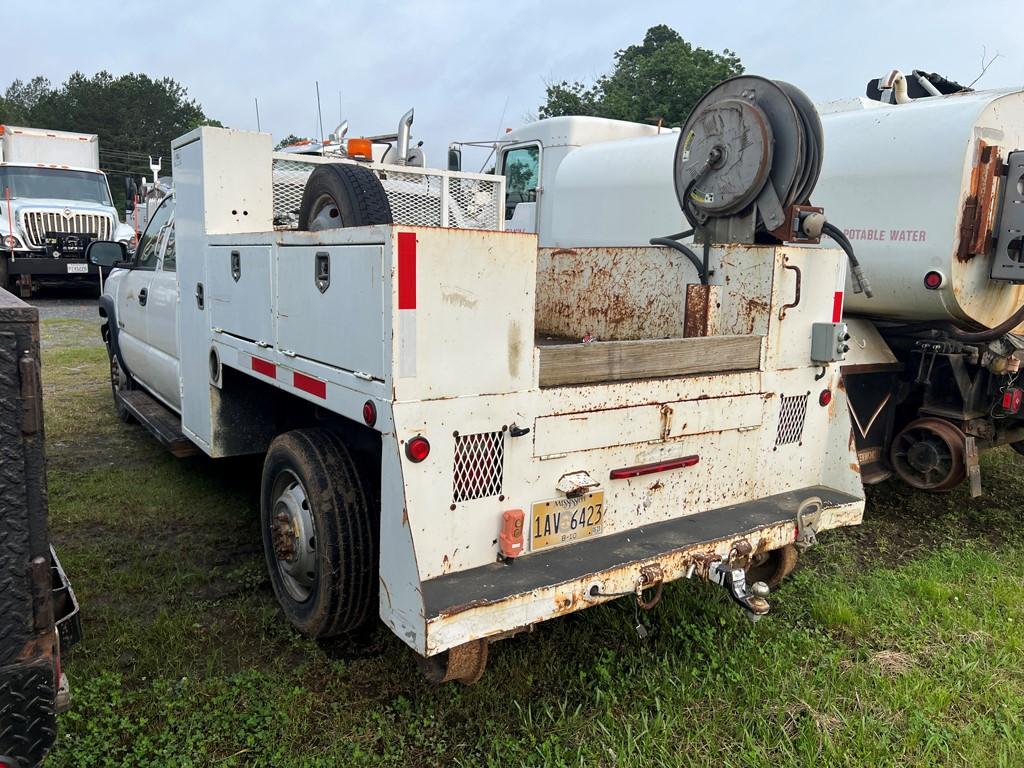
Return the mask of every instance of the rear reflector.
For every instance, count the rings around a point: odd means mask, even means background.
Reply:
[[[407,442],[406,447],[406,454],[409,460],[415,463],[419,463],[426,459],[430,451],[430,445],[427,439],[420,435],[418,435]]]
[[[610,479],[623,479],[694,466],[699,462],[699,456],[692,455],[686,457],[615,469],[610,472]]]

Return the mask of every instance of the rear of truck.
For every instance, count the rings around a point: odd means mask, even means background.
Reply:
[[[533,234],[452,227],[453,217],[500,210],[501,180],[422,171],[415,180],[388,169],[386,182],[396,220],[405,204],[449,226],[380,225],[304,232],[270,230],[291,183],[272,170],[269,136],[202,127],[174,143],[182,433],[212,457],[270,450],[264,472],[264,535],[269,567],[288,575],[278,597],[290,617],[317,595],[323,536],[310,535],[309,489],[337,488],[341,550],[378,568],[379,616],[405,643],[430,662],[434,678],[473,680],[482,672],[488,642],[625,594],[651,607],[667,582],[693,575],[719,583],[753,617],[769,610],[763,580],[775,582],[793,567],[796,548],[808,547],[823,530],[860,523],[864,502],[839,371],[844,254],[836,250],[780,246],[709,247],[709,285],[695,284],[692,265],[675,250],[659,247],[539,249]],[[359,480],[292,463],[279,490],[274,468],[279,446],[298,440],[340,467],[340,439],[357,461]],[[344,579],[360,593],[332,596],[357,608],[366,588],[358,574]]]

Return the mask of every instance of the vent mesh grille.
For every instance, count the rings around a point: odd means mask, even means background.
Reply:
[[[794,396],[781,396],[779,423],[777,435],[775,446],[797,443],[801,440],[806,416],[808,394]]]
[[[492,432],[460,435],[455,438],[455,451],[453,481],[453,501],[458,502],[498,495],[502,493],[504,446],[504,432]]]

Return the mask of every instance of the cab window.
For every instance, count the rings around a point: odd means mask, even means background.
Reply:
[[[133,266],[134,269],[155,270],[159,254],[159,247],[161,240],[162,228],[168,223],[172,209],[168,198],[159,206],[150,219],[139,241],[135,254]]]
[[[176,266],[175,229],[174,229],[173,218],[170,223],[165,229],[164,240],[166,244],[164,247],[161,268],[165,272],[176,272]]]
[[[538,185],[539,167],[539,147],[535,145],[510,149],[503,155],[502,171],[506,179],[505,220],[512,219],[516,206],[521,202],[536,202],[536,194]]]

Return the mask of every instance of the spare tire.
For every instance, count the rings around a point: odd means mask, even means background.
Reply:
[[[377,176],[368,169],[357,165],[341,163],[318,165],[305,184],[300,208],[298,230],[313,231],[393,223],[391,208],[384,188]]]

